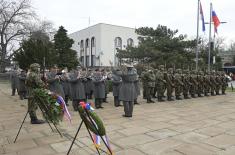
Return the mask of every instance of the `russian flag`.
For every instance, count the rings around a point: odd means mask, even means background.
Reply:
[[[217,33],[217,29],[220,24],[220,21],[214,10],[212,12],[212,18],[214,25],[215,32]]]
[[[201,3],[201,0],[200,3],[200,14],[202,22],[202,31],[205,32],[206,28],[205,27],[205,23],[203,11]]]

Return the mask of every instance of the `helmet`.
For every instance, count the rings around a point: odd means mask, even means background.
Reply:
[[[30,65],[30,70],[34,72],[38,72],[38,70],[40,67],[41,66],[37,63],[34,63]]]

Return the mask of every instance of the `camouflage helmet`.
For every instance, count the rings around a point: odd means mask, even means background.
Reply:
[[[168,68],[168,72],[171,73],[173,73],[174,69],[172,68]]]
[[[40,67],[41,66],[37,63],[34,63],[30,65],[30,70],[34,72],[38,72],[38,70]]]
[[[164,65],[159,65],[159,70],[164,70]]]

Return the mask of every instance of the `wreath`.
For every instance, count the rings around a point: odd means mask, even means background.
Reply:
[[[46,90],[41,88],[36,88],[38,89],[34,89],[33,92],[34,101],[37,103],[43,114],[43,116],[46,120],[55,124],[57,124],[61,121],[62,121],[64,113],[63,110],[63,106],[57,102],[57,100],[58,96],[55,94],[48,94],[50,93]]]
[[[81,118],[84,122],[86,126],[87,126],[89,130],[93,132],[93,133],[97,135],[102,136],[106,135],[106,131],[104,125],[102,121],[96,113],[92,110],[91,109],[90,104],[86,104],[83,102],[81,102],[79,107],[78,108],[79,113]],[[90,120],[88,116],[89,115],[93,122],[93,124]]]

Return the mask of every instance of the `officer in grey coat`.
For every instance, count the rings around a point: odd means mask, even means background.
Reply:
[[[120,106],[119,93],[122,82],[122,80],[121,76],[119,76],[121,73],[120,69],[117,69],[113,71],[112,78],[112,86],[113,90],[114,102],[114,106],[116,107]]]
[[[92,80],[92,76],[93,74],[91,69],[88,69],[87,73],[86,74],[85,90],[86,94],[86,99],[92,99],[93,90],[94,88]]]
[[[62,69],[61,81],[65,97],[65,102],[68,107],[68,104],[69,106],[68,101],[70,94],[69,78],[69,76],[67,68],[66,67],[63,71]]]
[[[68,82],[69,80],[71,90],[69,91],[72,93],[70,93],[72,101],[72,104],[75,111],[78,111],[78,107],[80,102],[83,101],[85,101],[86,97],[85,96],[85,90],[83,82],[83,80],[86,78],[81,75],[81,73],[80,68],[75,69],[77,70],[73,70],[69,76]]]
[[[18,79],[19,81],[18,77],[18,73],[16,68],[14,68],[14,69],[10,74],[11,87],[12,91],[12,96],[15,96],[16,89],[18,92],[17,88],[18,90],[18,83],[19,83]]]
[[[27,92],[26,83],[25,85],[26,78],[27,74],[26,76],[26,71],[24,70],[23,69],[19,75],[18,74],[19,82],[19,86],[18,90],[21,101],[22,100],[26,98]]]
[[[63,97],[64,100],[65,97],[62,84],[61,81],[62,81],[61,76],[62,73],[60,73],[59,74],[58,69],[56,66],[52,66],[54,67],[51,67],[50,72],[47,73],[46,77],[48,85],[50,91],[55,93]]]
[[[94,85],[94,89],[95,105],[96,109],[103,108],[102,105],[102,103],[105,98],[105,78],[102,74],[99,69],[96,69],[93,75],[93,76],[92,80]]]
[[[127,65],[125,69],[123,71],[122,69],[122,74],[119,75],[122,77],[123,82],[120,88],[119,95],[119,100],[123,101],[124,109],[125,115],[124,113],[123,117],[132,117],[133,109],[134,100],[138,97],[135,85],[135,83],[137,79],[137,74],[135,70],[132,65]]]

